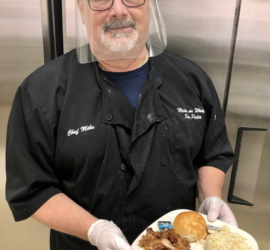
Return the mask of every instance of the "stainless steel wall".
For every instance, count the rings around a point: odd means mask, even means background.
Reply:
[[[15,249],[26,250],[37,250],[35,249],[45,250],[49,250],[49,230],[31,219],[20,223],[15,223],[10,210],[5,200],[5,143],[7,122],[11,106],[14,96],[16,90],[21,83],[30,73],[43,64],[43,51],[42,34],[41,15],[40,2],[36,0],[25,0],[21,1],[15,0],[1,0],[0,3],[0,91],[0,212],[0,250],[11,250]]]
[[[0,78],[0,103],[10,103],[12,102],[15,90],[24,78],[39,66],[43,64],[43,60],[41,24],[41,18],[40,5],[39,1],[31,0],[18,1],[14,0],[1,0],[0,5],[0,52],[1,56],[0,67],[1,71]]]
[[[220,100],[222,103],[224,91],[231,43],[232,30],[234,18],[235,6],[236,0],[230,0],[176,0],[174,1],[159,1],[159,3],[164,19],[168,35],[168,45],[167,50],[189,59],[195,62],[200,66],[208,73],[215,84]]]
[[[75,4],[76,0],[62,0],[63,18],[63,29],[64,49],[64,53],[66,53],[75,48],[76,46],[76,29],[75,8]]]
[[[233,145],[235,144],[237,128],[242,126],[256,128],[266,128],[270,130],[270,1],[258,0],[243,0],[241,10],[232,75],[230,93],[228,102],[227,119],[226,118],[230,139]],[[251,233],[255,237],[259,244],[260,249],[269,249],[270,245],[269,233],[270,231],[270,194],[269,196],[270,184],[269,180],[270,172],[270,131],[266,133],[252,131],[245,133],[249,140],[244,140],[241,146],[244,152],[240,156],[242,160],[239,166],[239,172],[237,176],[238,185],[235,191],[240,198],[252,199],[253,207],[235,205],[231,205],[237,216],[240,226]],[[229,182],[229,174],[225,184],[225,192]]]

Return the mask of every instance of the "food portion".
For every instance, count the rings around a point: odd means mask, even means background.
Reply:
[[[141,240],[140,240],[138,245],[145,250],[188,250],[190,249],[190,245],[188,240],[184,238],[182,238],[176,233],[174,229],[170,229],[166,231],[158,232],[153,231],[151,227],[146,230],[146,235],[143,235]]]
[[[166,229],[171,227],[171,221],[158,221],[157,223],[160,231],[153,231],[151,227],[146,230],[146,235],[143,235],[139,242],[138,246],[146,250],[186,250],[193,249],[194,245],[196,249],[209,250],[252,250],[253,248],[248,244],[248,240],[240,234],[231,231],[230,227],[227,225],[220,227],[215,224],[211,225],[206,225],[206,221],[200,213],[192,211],[178,213],[173,222],[173,229]]]
[[[183,212],[177,215],[173,223],[173,227],[175,230],[181,237],[186,238],[191,242],[198,242],[205,239],[207,236],[206,222],[202,215],[197,212],[191,211],[187,212]]]
[[[221,231],[210,234],[207,238],[204,246],[204,250],[252,250],[252,248],[248,245],[247,240],[247,239],[237,233],[231,232],[228,226],[222,226]]]

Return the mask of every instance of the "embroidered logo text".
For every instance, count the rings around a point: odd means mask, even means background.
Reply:
[[[189,109],[177,108],[178,113],[182,113],[184,115],[185,119],[196,120],[202,120],[203,118],[202,114],[203,115],[205,112],[203,109],[199,108]]]
[[[77,129],[69,129],[67,133],[67,136],[76,135],[77,135],[82,132],[84,132],[95,129],[95,127],[91,124],[92,125],[83,126]]]

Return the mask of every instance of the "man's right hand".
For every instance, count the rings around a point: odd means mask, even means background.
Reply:
[[[99,220],[94,223],[91,226],[88,231],[88,237],[91,244],[95,246],[100,250],[132,250],[132,249],[119,227],[118,227],[111,221],[103,220]]]

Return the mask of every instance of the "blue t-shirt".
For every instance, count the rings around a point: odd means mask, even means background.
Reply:
[[[146,81],[149,69],[149,62],[147,62],[141,67],[135,70],[127,72],[109,72],[105,71],[105,73],[108,79],[109,80],[114,83],[117,84],[124,93],[129,100],[135,109],[136,107],[137,101],[142,87],[145,82]]]

